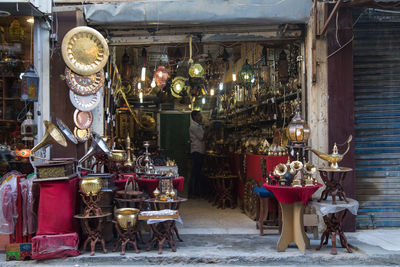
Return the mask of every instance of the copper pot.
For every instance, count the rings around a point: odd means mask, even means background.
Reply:
[[[88,177],[86,178],[82,178],[80,181],[80,189],[82,193],[88,196],[91,194],[92,195],[97,195],[100,191],[102,187],[102,181],[100,177]]]
[[[118,209],[115,211],[115,215],[118,223],[121,228],[126,229],[127,229],[128,224],[130,221],[130,226],[133,227],[135,226],[137,221],[140,210],[135,208],[120,208],[122,209]]]

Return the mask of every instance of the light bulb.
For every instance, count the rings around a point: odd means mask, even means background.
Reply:
[[[156,85],[155,78],[153,78],[151,84],[150,83],[151,87],[152,88],[156,87]]]
[[[202,104],[205,104],[206,100],[204,96],[202,99]]]
[[[33,24],[34,22],[34,18],[32,17],[30,18],[29,19],[28,17],[27,22]]]
[[[244,75],[244,79],[247,80],[249,79],[249,75],[247,73]]]
[[[139,92],[139,97],[140,103],[143,103],[143,92]]]
[[[251,83],[254,83],[255,82],[255,78],[254,77],[251,79]]]
[[[141,81],[145,81],[146,75],[146,67],[142,67],[141,74]]]
[[[222,81],[219,85],[219,90],[222,91],[223,89],[223,85]]]
[[[177,83],[176,86],[176,91],[179,92],[180,92],[181,88],[181,84]]]
[[[213,87],[210,91],[210,95],[213,96],[214,96],[214,92],[215,94]]]
[[[137,87],[138,90],[142,89],[141,88],[141,84],[142,83],[138,82]]]
[[[159,71],[157,75],[158,75],[159,78],[162,78],[163,76],[163,75],[162,71]]]
[[[196,68],[195,67],[194,72],[197,76],[198,75],[200,71],[198,70],[200,69]]]
[[[235,83],[236,79],[236,74],[234,72],[232,75],[232,79]]]
[[[190,104],[189,103],[188,108],[191,109],[192,105]]]

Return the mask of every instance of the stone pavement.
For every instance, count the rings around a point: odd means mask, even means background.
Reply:
[[[0,266],[118,266],[173,265],[177,266],[188,265],[211,265],[222,266],[226,265],[245,266],[320,266],[329,264],[329,266],[400,266],[400,244],[385,248],[359,241],[377,231],[383,232],[382,236],[390,240],[394,238],[399,238],[400,230],[394,230],[366,230],[346,234],[353,249],[354,253],[347,253],[344,249],[338,248],[338,255],[330,255],[330,246],[324,247],[319,251],[315,250],[320,241],[311,239],[311,249],[306,250],[304,254],[298,251],[295,246],[291,246],[284,252],[276,252],[276,246],[279,236],[275,234],[269,234],[262,236],[251,234],[239,235],[193,235],[187,234],[181,235],[185,242],[179,242],[177,252],[172,252],[166,245],[161,255],[157,254],[157,250],[148,251],[142,251],[138,254],[128,249],[126,256],[120,256],[118,252],[104,254],[98,250],[93,258],[87,252],[77,257],[42,261],[12,262],[6,262],[4,253],[0,254]]]

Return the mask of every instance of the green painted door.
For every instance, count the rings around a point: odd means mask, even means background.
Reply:
[[[183,113],[181,114],[160,114],[160,146],[164,151],[165,155],[171,159],[175,160],[178,166],[179,172],[180,175],[185,177],[184,195],[188,194],[187,193],[187,184],[189,176],[189,170],[190,138],[189,134],[190,118],[190,113]]]

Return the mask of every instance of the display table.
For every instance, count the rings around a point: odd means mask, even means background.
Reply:
[[[321,237],[320,245],[317,250],[321,249],[322,245],[328,243],[328,239],[331,238],[332,245],[331,254],[336,255],[337,254],[336,243],[336,236],[339,235],[341,244],[343,248],[346,248],[349,253],[353,253],[349,246],[346,238],[342,229],[342,222],[348,211],[357,216],[357,212],[359,205],[358,201],[348,198],[348,202],[343,201],[339,201],[335,204],[332,204],[331,200],[326,200],[319,202],[313,202],[311,205],[315,207],[318,214],[322,216],[326,225],[326,228]]]
[[[174,199],[167,201],[161,201],[154,198],[145,200],[146,202],[150,203],[151,208],[156,211],[165,210],[163,209],[175,210],[179,210],[180,206],[181,203],[187,201],[187,199],[178,197]],[[175,233],[176,236],[179,241],[183,242],[183,241],[179,235],[178,229],[177,229],[175,221],[173,221],[171,227],[171,228]],[[174,235],[171,236],[174,237]]]
[[[215,193],[213,201],[216,206],[217,204],[217,208],[225,209],[225,206],[228,201],[231,209],[235,208],[234,197],[234,184],[236,179],[238,179],[238,176],[234,175],[216,175],[214,176],[210,176],[208,177],[212,182],[214,189]]]
[[[320,175],[326,187],[321,194],[321,198],[317,201],[326,200],[328,196],[332,196],[332,204],[336,204],[336,196],[338,196],[340,200],[344,200],[344,201],[348,202],[345,196],[345,193],[343,188],[342,183],[346,176],[346,174],[352,170],[351,168],[341,167],[336,169],[330,168],[319,168]]]
[[[264,186],[268,191],[273,193],[280,204],[282,209],[282,229],[280,238],[277,245],[277,250],[280,252],[285,251],[289,244],[293,242],[295,243],[300,251],[304,252],[306,248],[310,248],[310,242],[304,231],[304,208],[316,190],[321,186],[320,184],[308,187],[291,187],[275,186],[264,184]]]
[[[40,195],[38,211],[38,226],[37,235],[66,234],[66,233],[77,232],[79,225],[74,225],[74,214],[76,214],[76,204],[78,188],[78,177],[68,179],[52,180],[46,177],[46,180],[40,179],[35,179],[34,182],[38,182],[40,185]]]
[[[135,181],[136,181],[141,191],[147,192],[149,196],[154,197],[153,192],[159,185],[159,179],[155,178],[154,179],[144,178],[135,177]],[[176,190],[181,191],[183,190],[184,181],[184,177],[180,176],[180,177],[173,179],[173,185]]]

